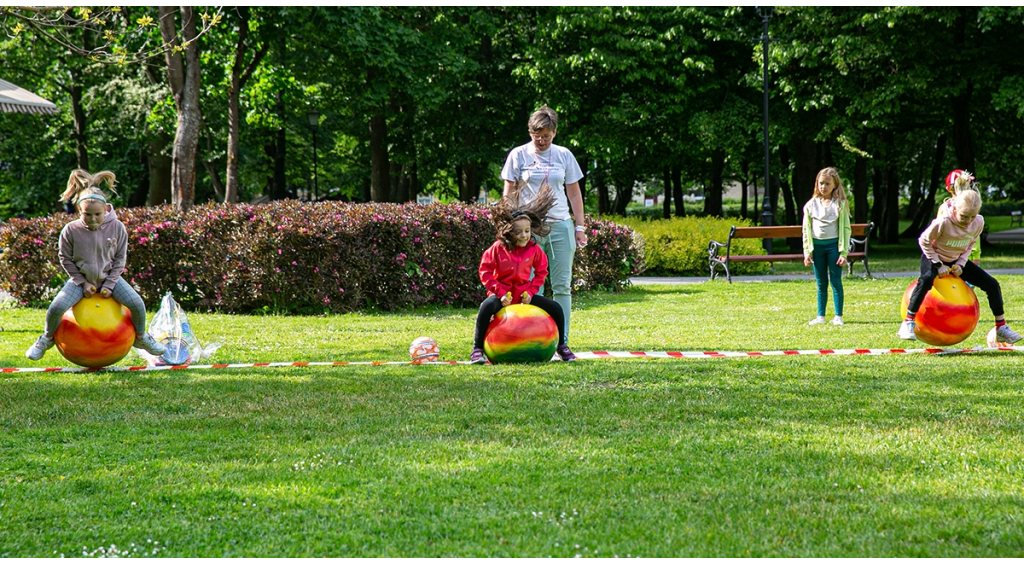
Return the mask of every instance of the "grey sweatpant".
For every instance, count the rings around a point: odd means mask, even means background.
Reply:
[[[44,333],[48,337],[52,338],[65,312],[79,302],[85,296],[82,287],[69,280],[54,299],[47,310]],[[146,321],[146,311],[144,302],[139,294],[123,279],[119,278],[112,292],[112,297],[120,303],[129,309],[137,337],[141,336],[145,333]]]

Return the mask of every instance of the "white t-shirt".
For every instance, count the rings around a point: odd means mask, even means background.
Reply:
[[[556,203],[547,216],[547,221],[561,221],[570,218],[570,209],[567,198],[565,184],[578,182],[584,175],[572,152],[564,147],[553,144],[544,153],[538,153],[531,142],[514,149],[509,153],[501,173],[501,179],[515,182],[519,179],[526,181],[527,185],[519,196],[527,202],[535,197],[545,182],[549,185],[556,198]]]
[[[835,200],[831,200],[829,204],[825,206],[821,198],[815,197],[810,199],[803,210],[811,217],[812,238],[821,240],[839,238],[838,224],[839,214],[839,208]]]

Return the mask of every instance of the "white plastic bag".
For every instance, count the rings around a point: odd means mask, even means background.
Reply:
[[[209,358],[221,345],[215,342],[203,347],[194,333],[185,312],[173,298],[171,292],[167,292],[161,301],[161,305],[150,323],[149,332],[155,339],[165,345],[166,351],[162,356],[154,356],[141,349],[135,349],[150,365],[176,365],[189,364],[204,358]]]

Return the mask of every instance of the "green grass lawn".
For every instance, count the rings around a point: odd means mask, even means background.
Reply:
[[[12,373],[0,375],[0,556],[570,556],[1009,557],[1024,554],[1024,365],[1018,352],[984,352],[959,355],[816,356],[694,360],[608,359],[524,366],[368,366],[144,372]],[[812,281],[637,287],[619,294],[596,293],[577,298],[572,339],[575,350],[751,350],[918,347],[896,339],[900,297],[909,279],[846,279],[846,326],[806,326],[815,313]],[[213,362],[404,360],[411,339],[424,334],[439,340],[444,360],[469,356],[474,309],[435,309],[401,313],[302,317],[189,314],[199,338],[223,343]],[[0,309],[0,367],[28,367],[23,353],[41,331],[42,309]],[[1001,276],[1010,324],[1024,330],[1024,276]],[[984,304],[980,327],[962,347],[981,346],[993,317]],[[69,366],[54,350],[38,366]],[[130,356],[120,366],[140,364]]]

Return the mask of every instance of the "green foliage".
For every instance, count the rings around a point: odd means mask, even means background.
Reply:
[[[689,217],[645,221],[632,218],[616,218],[616,222],[629,226],[642,235],[646,242],[645,250],[647,269],[652,272],[677,275],[700,276],[709,274],[708,244],[712,240],[726,243],[731,226],[753,226],[750,220],[697,217]],[[732,242],[732,254],[764,254],[760,240],[740,239]],[[729,266],[733,275],[767,272],[767,264],[755,263],[736,263]]]
[[[182,305],[231,312],[345,312],[373,308],[389,310],[429,305],[477,306],[485,294],[478,277],[479,256],[494,240],[494,229],[486,207],[456,203],[428,205],[322,203],[306,204],[291,200],[262,205],[202,205],[180,214],[168,206],[121,209],[118,213],[130,236],[126,278],[150,304],[171,290]],[[49,298],[61,286],[64,275],[57,259],[57,237],[70,215],[13,221],[0,227],[0,283],[22,303]],[[607,221],[590,221],[591,245],[575,260],[573,280],[576,290],[624,288],[644,267],[642,241],[634,238],[631,230]]]

